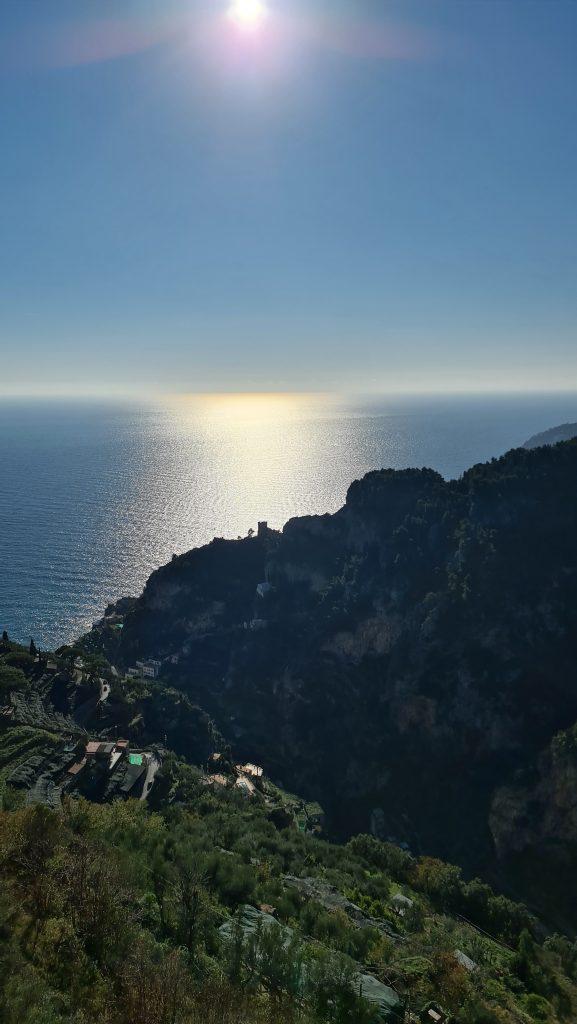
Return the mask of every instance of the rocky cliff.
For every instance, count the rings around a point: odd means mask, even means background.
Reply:
[[[234,542],[220,540],[176,559],[152,575],[143,593],[124,616],[124,628],[113,633],[104,625],[90,638],[124,668],[143,655],[163,658],[162,678],[207,710],[240,754],[263,763],[271,775],[324,805],[332,831],[342,835],[367,830],[408,844],[411,849],[451,858],[471,869],[506,874],[509,863],[529,887],[550,862],[550,850],[542,837],[557,830],[554,813],[564,818],[560,836],[565,867],[573,865],[577,795],[565,776],[549,772],[553,736],[577,722],[577,442],[533,450],[517,449],[448,483],[431,470],[380,471],[350,485],[345,506],[333,515],[292,519],[280,534],[263,528],[257,536]]]

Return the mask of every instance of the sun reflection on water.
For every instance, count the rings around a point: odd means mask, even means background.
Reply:
[[[329,416],[337,401],[333,396],[297,393],[237,393],[171,396],[168,405],[173,435],[183,449],[202,443],[203,452],[202,465],[213,476],[207,492],[218,499],[206,515],[218,534],[221,523],[220,501],[227,507],[227,518],[234,521],[242,532],[255,524],[257,519],[266,518],[275,526],[282,526],[285,519],[296,513],[301,501],[306,504],[307,498],[301,491],[310,487],[310,466],[322,458],[318,446],[320,439],[314,425]],[[295,504],[295,494],[300,494]]]
[[[222,421],[235,421],[241,423],[256,421],[270,421],[322,415],[338,402],[335,396],[322,393],[260,392],[236,393],[181,394],[168,396],[168,403],[181,421],[191,418],[196,428],[199,417]]]
[[[154,402],[90,405],[71,402],[0,404],[0,565],[0,602],[6,626],[22,641],[31,635],[48,647],[79,635],[111,600],[125,594],[138,594],[150,573],[176,554],[210,541],[214,536],[237,537],[264,519],[279,528],[292,516],[334,512],[344,501],[349,483],[373,468],[430,465],[446,475],[456,476],[469,466],[503,452],[553,422],[568,422],[576,419],[575,398],[565,396],[550,398],[379,398],[364,404],[315,394],[182,395]]]

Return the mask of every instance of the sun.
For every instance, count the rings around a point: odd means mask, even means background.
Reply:
[[[267,14],[267,9],[263,0],[234,0],[229,9],[229,17],[241,27],[248,29],[256,29],[262,24]]]

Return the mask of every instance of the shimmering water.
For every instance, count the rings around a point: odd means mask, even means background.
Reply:
[[[159,404],[0,400],[0,625],[17,638],[54,646],[81,633],[98,616],[109,599],[139,592],[150,572],[173,555],[218,536],[237,537],[264,518],[277,527],[294,515],[332,511],[343,503],[349,482],[374,468],[431,465],[446,476],[457,476],[474,463],[503,453],[539,431],[577,417],[577,395],[539,396],[382,398],[360,401],[329,400],[312,396],[238,396],[169,400]]]

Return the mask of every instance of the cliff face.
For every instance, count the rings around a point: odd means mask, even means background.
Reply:
[[[532,824],[520,846],[524,794],[536,785],[539,759],[556,733],[577,721],[577,442],[552,448],[520,450],[469,471],[460,481],[446,482],[431,470],[373,472],[351,486],[345,506],[335,515],[292,519],[281,532],[235,542],[219,541],[174,560],[151,577],[142,596],[128,612],[114,656],[120,666],[146,654],[178,660],[164,663],[163,676],[207,710],[240,753],[259,761],[288,786],[321,801],[336,833],[368,830],[485,871],[544,846],[539,836],[558,827],[547,819],[551,798],[546,788],[528,799]],[[577,798],[567,784],[563,816],[574,823]],[[573,844],[573,824],[562,831],[564,846]],[[257,597],[257,585],[265,580],[272,586]]]

